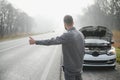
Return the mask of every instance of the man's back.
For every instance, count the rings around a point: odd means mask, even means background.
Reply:
[[[67,33],[68,37],[68,40],[67,38],[68,42],[63,44],[62,43],[63,55],[63,60],[64,64],[63,62],[65,69],[67,69],[69,71],[76,72],[80,72],[82,68],[83,61],[84,51],[84,38],[81,32],[77,31],[74,27],[72,28],[70,30],[69,29]]]
[[[84,51],[84,38],[81,32],[77,31],[73,26],[74,24],[72,16],[68,15],[66,15],[63,20],[64,22],[64,26],[67,31],[67,33],[65,33],[62,35],[55,38],[53,38],[45,40],[38,40],[40,41],[34,40],[34,39],[30,37],[30,38],[29,42],[31,46],[33,44],[40,45],[53,45],[62,44],[63,53],[63,57],[64,69],[65,80],[82,80],[81,72],[82,68],[83,61]]]

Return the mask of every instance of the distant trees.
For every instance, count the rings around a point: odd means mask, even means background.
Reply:
[[[115,29],[120,30],[120,21],[119,23],[120,19],[120,0],[96,0],[95,4],[87,8],[85,14],[81,17],[80,18],[80,24],[81,26],[94,25],[100,25],[105,26],[111,29]]]
[[[110,19],[111,21],[111,25],[115,28],[120,30],[120,21],[119,23],[120,19],[120,0],[98,0],[98,2],[102,10],[103,11],[108,15],[110,15],[108,16],[112,19]]]
[[[8,1],[4,0],[0,0],[0,37],[4,37],[6,35],[10,36],[9,35],[24,33],[29,32],[30,32],[33,25],[33,21],[34,22],[32,18],[22,11],[14,8]]]

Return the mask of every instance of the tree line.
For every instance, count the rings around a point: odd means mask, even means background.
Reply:
[[[82,16],[78,16],[80,21],[80,24],[78,25],[83,26],[90,26],[88,25],[92,26],[91,25],[95,26],[102,25],[100,26],[105,26],[111,29],[118,30],[120,30],[120,21],[119,23],[120,19],[120,0],[95,0],[95,4],[89,7],[83,11],[86,13]]]
[[[18,34],[25,33],[29,33],[30,32],[33,25],[34,20],[24,12],[22,10],[14,8],[11,3],[10,3],[6,0],[0,0],[0,37],[8,36]]]

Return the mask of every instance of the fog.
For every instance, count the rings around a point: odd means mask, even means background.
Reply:
[[[35,24],[33,24],[32,32],[41,33],[52,31],[54,31],[58,30],[63,31],[64,29],[63,21],[63,17],[67,14],[72,15],[74,19],[75,23],[75,26],[78,27],[77,15],[83,15],[84,13],[84,9],[93,4],[94,4],[94,0],[8,0],[15,8],[23,10],[25,12],[34,19]]]
[[[33,32],[42,33],[47,32],[56,31],[58,29],[62,29],[63,31],[63,26],[64,26],[61,19],[60,20],[60,16],[56,16],[54,19],[54,16],[46,15],[37,15],[35,18],[34,16],[35,24],[32,29]]]
[[[33,32],[40,33],[48,32],[55,31],[60,31],[58,32],[62,31],[61,32],[65,30],[64,27],[63,21],[64,15],[62,16],[53,16],[47,15],[45,16],[39,15],[35,17],[34,16],[35,23],[34,27],[32,29]],[[78,15],[71,14],[69,14],[73,16],[74,22],[74,26],[77,28],[79,28],[79,22],[77,16]]]

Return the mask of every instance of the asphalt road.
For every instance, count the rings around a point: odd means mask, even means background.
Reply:
[[[120,80],[120,65],[118,64],[117,64],[115,69],[114,70],[109,68],[103,67],[86,67],[83,69],[82,76],[83,80]],[[61,68],[61,74],[62,72],[61,79],[61,80],[65,80],[64,77],[64,73]]]
[[[117,64],[116,69],[114,70],[112,70],[108,68],[103,68],[105,67],[101,68],[103,67],[99,68],[94,68],[96,67],[92,68],[87,68],[83,70],[83,80],[120,80],[120,65]]]
[[[0,80],[59,80],[60,78],[60,71],[61,53],[61,45],[57,45],[46,47],[48,46],[44,46],[38,45],[40,46],[34,45],[29,45],[28,43],[28,39],[30,38],[21,38],[23,39],[11,40],[13,41],[0,42]],[[33,38],[38,39],[44,39],[52,37],[56,35],[57,34],[50,33],[48,34],[43,34],[38,36],[34,36]]]

